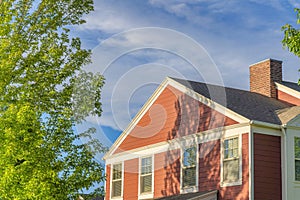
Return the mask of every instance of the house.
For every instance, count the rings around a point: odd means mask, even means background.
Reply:
[[[250,66],[250,91],[248,91],[167,77],[145,104],[132,121],[112,146],[105,156],[107,178],[106,185],[106,200],[113,199],[172,199],[217,200],[233,199],[246,200],[250,199],[261,200],[295,200],[300,198],[300,87],[295,83],[287,82],[282,80],[282,61],[268,59]]]

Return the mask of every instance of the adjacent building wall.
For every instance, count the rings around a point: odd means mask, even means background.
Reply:
[[[273,200],[282,200],[282,183],[281,160],[281,137],[256,133],[254,133],[254,200],[264,200],[268,199]]]
[[[288,127],[286,131],[286,139],[287,139],[286,143],[288,144],[287,146],[287,150],[286,155],[287,155],[286,159],[287,163],[287,199],[290,200],[299,200],[300,196],[300,181],[295,181],[295,159],[294,142],[294,138],[296,137],[300,137],[300,133],[299,135],[300,130],[298,129],[290,128]],[[300,120],[299,120],[295,123],[300,124]]]

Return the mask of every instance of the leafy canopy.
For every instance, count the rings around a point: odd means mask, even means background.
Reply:
[[[300,57],[300,31],[299,27],[298,29],[289,24],[287,24],[283,26],[282,29],[284,32],[284,37],[282,41],[284,47],[288,49],[289,51],[293,53],[297,56]],[[300,24],[300,8],[295,8],[295,12],[297,13],[297,24]],[[300,80],[299,78],[298,84],[300,84]]]
[[[87,189],[104,180],[103,173],[103,166],[94,159],[96,152],[102,152],[106,149],[90,135],[96,131],[91,128],[82,133],[75,133],[74,124],[83,122],[84,118],[91,114],[101,115],[100,91],[105,79],[101,75],[88,73],[81,70],[84,65],[90,63],[91,50],[82,49],[80,38],[70,38],[70,27],[84,23],[83,16],[93,10],[93,0],[0,0],[0,136],[0,200],[13,199],[19,200],[26,199],[75,199],[83,189]],[[89,137],[86,143],[81,142],[81,137]]]

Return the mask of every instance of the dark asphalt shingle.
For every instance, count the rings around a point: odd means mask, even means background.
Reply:
[[[278,117],[275,111],[277,110],[286,108],[291,106],[289,104],[279,101],[273,98],[268,97],[257,93],[236,89],[214,85],[199,82],[191,81],[175,78],[170,78],[177,82],[202,95],[241,115],[251,120],[255,120],[265,122],[276,124],[282,124]]]

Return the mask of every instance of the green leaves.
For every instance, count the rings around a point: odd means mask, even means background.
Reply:
[[[282,41],[284,47],[288,48],[289,51],[293,53],[297,56],[300,57],[300,30],[296,28],[289,24],[287,24],[282,27],[282,31],[284,31],[284,37]],[[300,10],[299,8],[295,8],[295,12],[297,12],[297,24],[300,24]]]
[[[92,1],[88,0],[7,0],[0,3],[0,129],[0,199],[74,199],[82,189],[87,189],[100,182],[104,181],[103,166],[94,159],[95,153],[107,151],[93,136],[95,129],[89,129],[82,133],[75,133],[74,128],[75,123],[80,123],[89,115],[101,115],[101,89],[104,83],[103,75],[87,73],[80,69],[90,62],[91,51],[82,49],[80,38],[69,38],[69,27],[83,23],[82,16],[93,10]],[[86,143],[81,142],[81,136],[90,138]],[[98,191],[103,191],[100,187]]]

